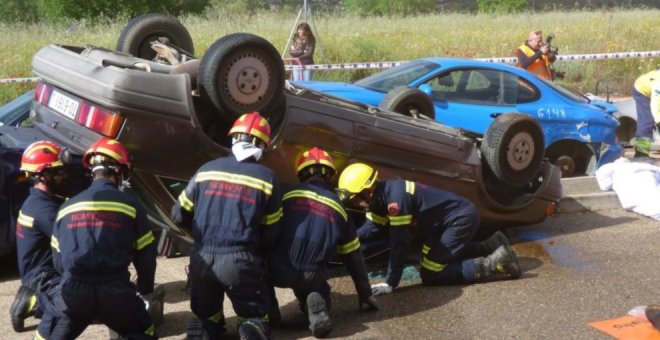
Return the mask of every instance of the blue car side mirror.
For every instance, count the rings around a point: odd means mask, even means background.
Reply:
[[[431,95],[432,91],[431,85],[427,83],[428,84],[423,84],[419,86],[419,89],[428,95]]]

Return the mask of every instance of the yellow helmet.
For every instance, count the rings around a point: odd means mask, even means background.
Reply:
[[[376,181],[379,172],[367,164],[361,163],[355,163],[346,167],[341,174],[339,178],[338,185],[339,189],[346,192],[351,195],[357,194],[366,189],[370,189]]]

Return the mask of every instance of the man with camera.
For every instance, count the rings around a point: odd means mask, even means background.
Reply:
[[[518,61],[517,66],[523,68],[530,72],[535,74],[539,77],[549,80],[554,80],[555,76],[559,76],[559,74],[556,75],[552,64],[556,58],[557,48],[552,47],[550,43],[551,39],[555,37],[551,34],[549,34],[547,43],[543,43],[542,30],[536,30],[529,33],[527,40],[522,45],[516,49],[515,53]]]

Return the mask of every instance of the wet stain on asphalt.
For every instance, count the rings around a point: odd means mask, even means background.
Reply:
[[[562,243],[554,238],[552,234],[536,231],[524,231],[516,235],[517,241],[513,246],[518,257],[525,257],[538,259],[546,263],[552,263],[565,268],[578,270],[587,273],[598,273],[601,269],[599,263],[585,259],[580,255],[580,251],[574,247]]]

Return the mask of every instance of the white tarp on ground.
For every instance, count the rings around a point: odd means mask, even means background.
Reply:
[[[601,190],[612,190],[616,192],[623,208],[660,221],[660,167],[648,163],[632,161],[626,158],[620,158],[614,162],[601,166],[596,172],[596,178]]]

